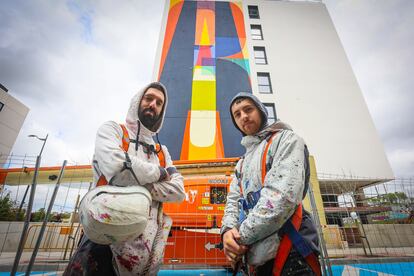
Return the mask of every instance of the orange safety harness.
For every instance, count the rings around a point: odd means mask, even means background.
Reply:
[[[303,257],[311,268],[315,275],[320,276],[321,274],[321,269],[318,258],[314,252],[310,248],[307,243],[298,232],[302,222],[302,202],[297,207],[294,213],[289,220],[285,222],[281,229],[283,233],[275,259],[273,270],[273,276],[277,276],[281,275],[283,269],[293,245],[294,245],[296,249]],[[277,132],[274,132],[267,141],[262,157],[261,164],[261,182],[263,187],[267,171],[266,162],[268,150]],[[242,197],[243,196],[242,184],[240,180],[239,185]],[[241,163],[240,170],[240,177],[242,177],[242,167],[243,163]]]
[[[130,140],[127,128],[122,124],[120,124],[120,128],[121,127],[123,132],[122,141],[122,145],[120,145],[120,147],[125,153],[126,157],[126,161],[130,163],[131,161],[127,153],[129,148]],[[158,142],[155,146],[155,151],[157,154],[159,161],[160,165],[164,168],[166,167],[166,163],[164,154],[161,146]],[[98,180],[96,186],[100,186],[109,184],[106,178],[102,173]]]

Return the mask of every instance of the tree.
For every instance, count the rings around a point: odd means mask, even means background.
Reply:
[[[8,194],[2,198],[0,198],[0,221],[15,221],[17,218],[17,221],[21,221],[25,218],[24,217],[25,210],[20,210],[19,214],[18,211],[18,207],[17,207],[15,202],[13,202],[10,198],[10,194]]]
[[[374,205],[397,205],[401,206],[402,205],[406,205],[411,203],[413,199],[412,198],[408,198],[406,194],[403,192],[396,192],[394,193],[390,193],[378,195],[377,197],[370,198],[369,197],[368,202]]]
[[[9,221],[11,216],[12,202],[11,202],[9,194],[6,195],[6,196],[0,199],[0,221]]]
[[[40,208],[40,209],[31,214],[31,218],[30,221],[35,222],[42,222],[44,219],[46,214],[45,209],[46,208]]]

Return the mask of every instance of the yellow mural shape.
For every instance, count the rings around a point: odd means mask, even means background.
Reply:
[[[185,0],[170,0],[170,9],[177,4],[182,2]]]
[[[191,111],[187,120],[188,127],[188,131],[185,135],[188,139],[188,149],[182,156],[186,156],[190,160],[214,159],[223,157],[223,150],[220,124],[216,109],[216,86],[215,65],[201,65],[206,61],[213,60],[215,56],[213,47],[215,43],[215,14],[212,9],[204,8],[198,8],[196,15],[195,42],[195,58],[194,63],[192,88]]]
[[[215,15],[213,11],[205,9],[199,9],[197,10],[196,19],[196,26],[195,41],[195,45],[203,46],[210,45],[214,45],[215,43]]]
[[[216,150],[216,146],[215,142],[212,146],[208,147],[200,147],[193,145],[190,141],[189,149],[189,153],[188,160],[197,160],[216,159],[217,157]]]
[[[192,111],[201,110],[207,110],[216,111],[216,81],[201,81],[193,80],[192,87],[192,96],[191,109]]]
[[[207,23],[206,19],[205,21],[204,19],[202,32],[201,36],[201,40],[199,45],[202,46],[209,46],[211,45],[210,42],[208,30]]]

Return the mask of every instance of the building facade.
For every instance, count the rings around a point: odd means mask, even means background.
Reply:
[[[26,117],[30,109],[27,107],[8,93],[8,89],[0,84],[0,167],[2,167],[6,162],[9,155],[18,135]]]
[[[272,119],[278,118],[290,124],[297,133],[304,137],[315,160],[318,172],[333,174],[360,176],[376,179],[393,179],[393,174],[359,86],[325,5],[319,2],[295,1],[188,1],[172,0],[166,2],[154,73],[154,78],[166,84],[170,96],[165,125],[160,134],[161,140],[168,145],[174,160],[214,159],[239,156],[244,152],[239,143],[241,136],[232,125],[228,107],[231,98],[240,91],[253,93],[265,103]]]

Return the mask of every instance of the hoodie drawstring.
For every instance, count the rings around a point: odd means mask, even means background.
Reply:
[[[156,140],[159,145],[159,150],[157,151],[156,152],[157,155],[161,152],[164,158],[165,161],[165,155],[162,148],[162,145],[159,139],[158,133],[156,133]]]
[[[140,122],[141,121],[137,120],[137,131],[136,136],[135,147],[135,151],[139,150],[138,149],[139,143],[138,144],[139,139],[140,129]]]
[[[137,128],[136,139],[130,139],[130,142],[135,143],[135,151],[137,151],[140,144],[141,145],[144,147],[144,152],[147,153],[148,158],[150,158],[150,154],[153,153],[157,154],[158,155],[161,151],[164,156],[164,154],[159,138],[158,133],[156,133],[156,140],[159,145],[159,149],[158,150],[153,146],[155,145],[150,145],[144,142],[139,141],[140,128],[140,122],[141,121],[137,120]]]

